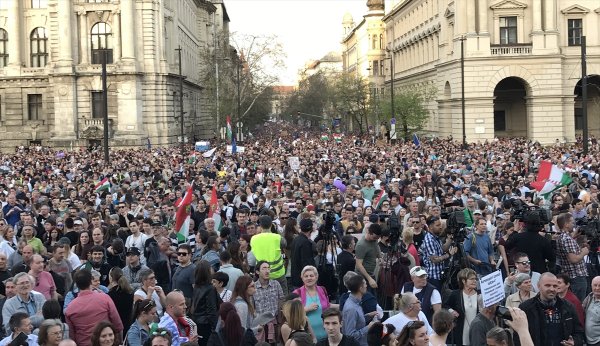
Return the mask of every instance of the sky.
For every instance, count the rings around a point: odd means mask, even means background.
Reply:
[[[286,62],[286,72],[280,76],[282,85],[292,85],[296,83],[297,73],[308,61],[318,59],[331,51],[339,51],[342,34],[342,18],[347,11],[352,15],[355,23],[359,23],[363,15],[367,12],[366,0],[226,0],[224,1],[230,20],[230,31],[256,35],[276,34],[282,44],[287,55]]]

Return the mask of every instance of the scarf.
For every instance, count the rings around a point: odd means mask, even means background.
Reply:
[[[187,320],[186,321],[185,317],[178,317],[177,320],[177,322],[179,326],[178,331],[180,334],[181,337],[182,335],[181,334],[182,328],[185,334],[182,336],[188,337],[190,337],[191,327]]]

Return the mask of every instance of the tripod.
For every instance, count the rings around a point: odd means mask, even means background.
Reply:
[[[337,245],[336,241],[337,239],[332,232],[324,232],[326,233],[321,233],[318,248],[317,264],[317,269],[319,273],[318,285],[325,287],[328,293],[330,301],[334,301],[337,299],[338,291],[337,259]],[[332,260],[331,264],[328,263],[327,256],[328,252],[331,252]]]

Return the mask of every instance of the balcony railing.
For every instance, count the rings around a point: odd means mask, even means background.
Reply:
[[[491,55],[506,55],[510,56],[517,55],[527,55],[531,54],[532,50],[532,44],[516,44],[514,45],[491,45]]]

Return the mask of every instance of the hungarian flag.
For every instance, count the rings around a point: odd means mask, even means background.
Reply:
[[[209,212],[208,217],[212,217],[215,222],[215,231],[219,232],[222,227],[222,223],[218,202],[218,200],[216,186],[215,184],[212,189],[212,192],[209,207]]]
[[[177,209],[175,221],[175,230],[182,235],[187,239],[189,234],[189,230],[191,210],[192,197],[193,193],[192,185],[190,185],[183,198],[177,205]]]
[[[110,183],[108,179],[109,178],[104,178],[98,183],[96,185],[94,189],[96,193],[98,193],[104,190],[108,191],[110,188]]]
[[[328,141],[329,139],[328,135],[325,133],[321,135],[321,140],[324,141]]]
[[[564,170],[553,164],[549,161],[542,161],[539,168],[537,179],[536,181],[531,183],[531,186],[536,189],[538,193],[547,197],[549,194],[563,186],[568,185],[572,182],[571,178]]]
[[[384,189],[383,189],[374,197],[372,205],[375,210],[376,210],[380,209],[383,202],[387,200],[388,200],[388,196]]]
[[[341,143],[342,139],[342,134],[336,133],[333,136],[335,141],[338,143]]]
[[[228,140],[232,140],[232,131],[231,120],[230,116],[227,116],[226,118],[227,132],[227,136]]]
[[[191,164],[195,163],[197,156],[196,157],[196,153],[197,152],[193,151],[188,158],[188,164]]]

